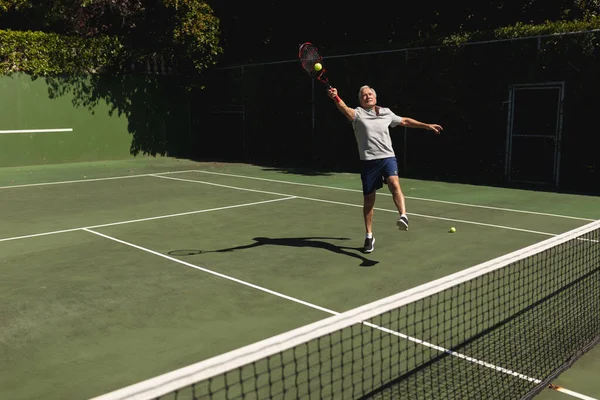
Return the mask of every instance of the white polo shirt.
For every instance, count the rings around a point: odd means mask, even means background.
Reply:
[[[355,116],[352,124],[358,147],[360,160],[373,160],[395,156],[389,131],[389,127],[395,127],[401,123],[402,117],[395,115],[389,108],[379,107],[378,116],[375,110],[367,110],[360,107],[355,108]]]

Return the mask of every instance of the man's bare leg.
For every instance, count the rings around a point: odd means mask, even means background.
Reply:
[[[373,221],[374,207],[376,195],[376,192],[374,192],[364,196],[363,210],[363,214],[366,234],[363,251],[367,253],[371,253],[374,249],[375,238],[373,235],[372,225]]]
[[[388,187],[393,197],[393,200],[401,216],[406,214],[405,198],[402,191],[400,185],[398,176],[391,176],[387,178]]]
[[[364,222],[365,226],[365,230],[367,234],[372,234],[372,224],[374,211],[374,207],[376,195],[376,191],[367,195],[364,195],[363,210]]]
[[[393,197],[393,200],[400,215],[396,225],[402,230],[408,230],[408,218],[406,214],[406,210],[405,199],[402,191],[400,185],[398,176],[388,176],[387,179],[388,187]]]

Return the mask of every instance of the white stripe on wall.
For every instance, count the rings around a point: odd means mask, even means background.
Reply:
[[[40,129],[18,130],[0,130],[0,134],[22,133],[35,133],[56,132],[69,132],[74,130],[71,128],[65,128],[63,129]]]

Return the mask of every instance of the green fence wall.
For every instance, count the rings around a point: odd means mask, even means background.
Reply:
[[[141,155],[188,156],[190,136],[189,125],[190,117],[189,100],[176,78],[163,76],[140,75],[106,76],[101,75],[35,78],[25,74],[15,74],[0,77],[0,167],[13,166],[125,159]],[[38,130],[64,130],[68,131],[36,132]]]

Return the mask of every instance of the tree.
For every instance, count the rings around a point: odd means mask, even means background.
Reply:
[[[312,41],[326,54],[354,53],[389,48],[407,47],[427,43],[434,43],[446,36],[462,32],[489,31],[516,24],[539,24],[551,21],[580,19],[591,13],[600,13],[600,0],[527,0],[523,1],[505,0],[476,1],[470,0],[456,0],[452,2],[394,2],[374,3],[368,6],[368,12],[362,13],[354,9],[343,12],[348,6],[347,2],[328,1],[319,3],[318,7],[308,10],[301,6],[273,0],[253,1],[231,0],[223,1],[213,0],[215,13],[221,20],[225,53],[222,59],[227,65],[261,61],[270,61],[295,58],[296,45],[304,41]]]
[[[182,73],[199,72],[216,62],[221,54],[219,20],[214,14],[212,8],[203,0],[56,0],[51,2],[44,0],[0,0],[0,27],[20,31],[37,31],[75,37],[92,38],[103,36],[116,37],[125,49],[126,59],[118,59],[121,64],[128,65],[135,63],[145,63],[150,59],[177,66]]]

